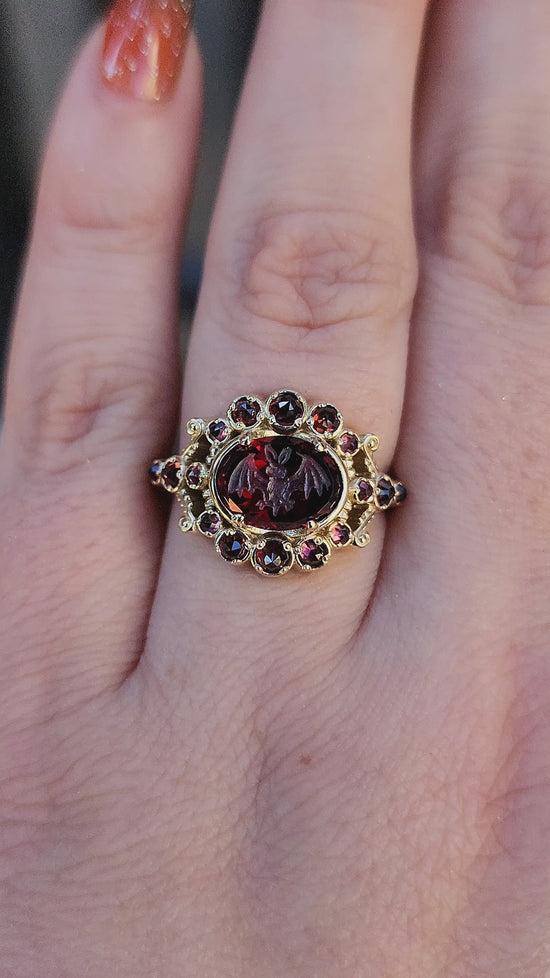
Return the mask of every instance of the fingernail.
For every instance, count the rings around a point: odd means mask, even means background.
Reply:
[[[193,0],[116,0],[107,22],[102,59],[102,73],[108,87],[121,94],[146,101],[158,101],[170,98],[176,85],[190,28]]]

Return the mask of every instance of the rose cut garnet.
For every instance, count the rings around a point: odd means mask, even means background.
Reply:
[[[286,547],[284,541],[278,538],[268,538],[256,547],[253,553],[253,563],[255,567],[265,574],[273,575],[282,574],[290,568],[293,562],[293,555],[287,543]]]
[[[300,544],[297,550],[297,556],[299,564],[308,569],[316,569],[322,567],[327,560],[330,554],[329,546],[323,540],[307,539]]]
[[[149,471],[149,477],[150,481],[154,484],[158,484],[158,482],[162,472],[163,466],[162,462],[156,461],[150,466]]]
[[[186,480],[190,488],[194,489],[198,489],[201,485],[203,481],[205,473],[204,466],[200,463],[194,463],[186,470]]]
[[[356,434],[347,430],[341,435],[338,443],[341,451],[345,454],[351,456],[357,452],[359,445],[359,440]]]
[[[357,482],[356,489],[356,497],[359,502],[367,502],[373,495],[374,490],[371,482],[366,479],[361,479]]]
[[[302,399],[295,393],[291,391],[282,391],[274,396],[269,402],[268,408],[270,416],[276,426],[282,428],[294,428],[301,420],[304,413],[304,405]]]
[[[227,423],[221,419],[210,422],[207,429],[207,435],[210,441],[220,443],[226,440],[229,433],[229,429]]]
[[[246,427],[251,427],[255,425],[260,414],[261,409],[261,405],[256,399],[248,397],[240,397],[235,401],[230,413],[233,421],[237,424]]]
[[[387,508],[391,503],[395,495],[395,490],[393,484],[387,478],[379,478],[377,486],[377,493],[378,503],[381,508]]]
[[[216,535],[221,528],[221,519],[218,513],[213,511],[205,511],[200,515],[198,522],[199,528],[204,535],[211,536]]]
[[[347,524],[341,523],[333,526],[330,531],[330,537],[331,541],[335,547],[344,547],[351,541],[351,529]]]
[[[318,451],[309,439],[286,436],[266,436],[251,440],[248,446],[240,443],[227,448],[220,457],[214,473],[214,486],[219,503],[230,518],[241,516],[246,524],[264,530],[282,531],[306,527],[310,521],[319,521],[330,515],[338,507],[343,496],[345,475],[341,464],[328,451]]]
[[[407,490],[405,486],[401,483],[397,483],[395,487],[395,498],[397,503],[403,503],[407,497]]]
[[[335,433],[341,425],[342,421],[341,415],[333,405],[326,404],[324,405],[319,405],[312,410],[311,415],[311,423],[313,428],[318,434],[331,435]]]
[[[163,469],[161,477],[164,487],[173,491],[177,490],[180,484],[182,475],[182,469],[180,459],[171,459],[166,462]]]
[[[240,562],[245,561],[249,553],[246,538],[242,533],[236,532],[225,532],[220,537],[217,542],[218,549],[222,557],[229,562]]]

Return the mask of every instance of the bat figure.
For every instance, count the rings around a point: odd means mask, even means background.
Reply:
[[[240,461],[229,478],[228,492],[242,497],[246,493],[258,491],[261,497],[258,502],[258,508],[262,510],[270,508],[275,519],[280,515],[288,513],[295,504],[294,494],[302,492],[307,500],[315,491],[319,496],[332,485],[330,479],[320,463],[310,456],[304,455],[298,468],[295,473],[289,474],[287,467],[292,455],[292,449],[289,445],[278,451],[270,444],[265,448],[266,468],[262,471],[256,467],[254,456],[250,454]]]

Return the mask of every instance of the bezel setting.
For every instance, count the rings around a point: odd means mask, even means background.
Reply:
[[[311,409],[301,394],[284,388],[264,399],[247,393],[234,399],[224,415],[207,420],[192,418],[186,426],[191,442],[178,454],[164,460],[155,460],[149,470],[149,481],[175,495],[184,512],[179,522],[182,532],[194,532],[211,539],[220,558],[236,567],[249,563],[261,576],[280,577],[294,567],[306,572],[323,567],[336,551],[352,546],[363,547],[369,543],[368,524],[377,512],[400,506],[407,496],[403,483],[378,470],[373,457],[378,447],[377,435],[360,435],[343,425],[342,415],[332,404],[318,400]],[[369,483],[373,491],[367,499],[359,489]]]

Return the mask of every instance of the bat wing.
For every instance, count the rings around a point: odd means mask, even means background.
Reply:
[[[257,489],[264,491],[267,484],[267,480],[263,474],[257,469],[253,455],[249,454],[239,462],[233,471],[229,479],[228,488],[229,494],[234,494],[241,496],[246,492],[252,493]]]
[[[300,467],[293,478],[293,484],[304,492],[307,500],[315,491],[320,497],[324,491],[330,488],[331,481],[327,473],[319,462],[310,456],[304,456],[301,463]]]

